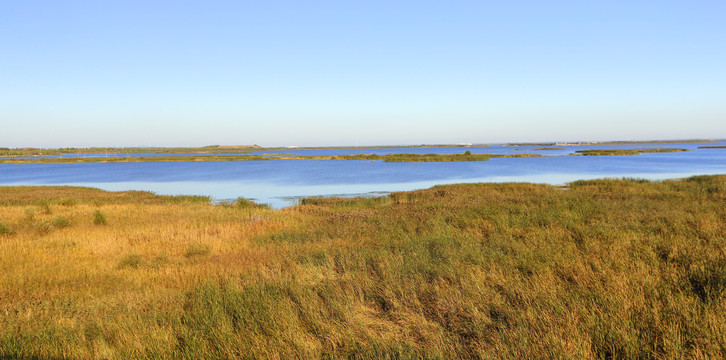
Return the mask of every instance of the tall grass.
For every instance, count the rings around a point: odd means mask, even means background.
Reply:
[[[294,207],[276,211],[252,206],[216,206],[201,202],[175,202],[145,194],[108,193],[66,188],[27,188],[27,200],[15,187],[0,190],[0,219],[15,232],[0,239],[0,357],[47,358],[529,358],[724,358],[726,347],[726,176],[702,176],[679,181],[651,182],[637,179],[576,181],[563,190],[551,186],[527,184],[474,184],[439,186],[423,191],[395,193],[383,198],[311,198]],[[42,193],[52,200],[57,196],[77,198],[76,206],[54,206],[52,215],[36,212],[34,221],[48,221],[56,216],[66,217],[73,226],[41,234],[24,220],[24,209]],[[97,227],[87,220],[97,208],[114,220]]]

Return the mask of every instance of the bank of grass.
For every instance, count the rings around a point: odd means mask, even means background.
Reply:
[[[200,147],[101,147],[79,148],[12,148],[0,147],[0,157],[7,157],[22,156],[26,157],[49,156],[61,156],[70,155],[83,157],[87,154],[104,154],[111,157],[122,157],[126,155],[144,153],[167,154],[197,153],[208,154],[237,154],[252,151],[327,150],[356,149],[380,149],[443,148],[462,147],[462,145],[456,144],[422,144],[416,145],[356,146],[309,147],[261,147],[257,145],[240,145],[226,146],[212,145]],[[481,147],[487,147],[491,145],[481,144],[465,146],[474,148]]]
[[[65,163],[148,162],[232,161],[313,160],[380,160],[384,162],[439,162],[462,161],[486,161],[493,158],[541,157],[541,154],[478,154],[468,151],[460,154],[422,154],[406,153],[384,154],[316,155],[286,155],[282,154],[260,155],[241,154],[227,155],[159,156],[120,156],[79,158],[75,157],[31,158],[26,159],[0,158],[0,163],[12,163],[16,164],[29,163]],[[626,155],[634,155],[645,153],[679,152],[688,150],[672,148],[657,148],[653,149],[634,149],[578,150],[575,154],[563,155],[567,156]],[[536,148],[528,150],[563,150],[563,148]]]
[[[159,153],[163,154],[168,153],[207,153],[226,152],[225,149],[215,145],[200,147],[104,147],[76,148],[0,148],[0,157],[7,156],[59,156],[70,155],[83,157],[86,154],[106,154],[109,156],[120,156],[128,154],[145,153]],[[259,148],[252,146],[250,147],[242,147],[234,151],[255,150]]]
[[[594,156],[617,155],[636,155],[644,153],[661,153],[680,152],[689,151],[685,149],[675,148],[651,148],[649,149],[608,149],[586,150],[579,150],[574,152],[584,156]]]
[[[370,199],[309,198],[294,207],[276,211],[247,205],[212,205],[204,201],[174,201],[142,192],[112,193],[80,188],[5,188],[1,189],[0,223],[13,230],[0,238],[0,358],[372,358],[724,358],[726,349],[726,176],[701,176],[680,181],[606,180],[576,181],[563,190],[551,186],[527,184],[474,184],[442,186]],[[35,207],[41,197],[52,212],[34,211],[33,221],[50,221],[60,215],[71,225],[39,234],[27,220],[25,209]],[[109,219],[106,226],[94,226],[91,216],[98,209]],[[73,206],[60,205],[56,198],[75,198]]]
[[[123,154],[118,156],[100,157],[35,157],[22,159],[14,158],[0,158],[0,163],[11,163],[15,164],[32,163],[52,164],[61,163],[121,163],[144,162],[169,162],[230,161],[272,160],[276,157],[244,154],[240,155],[185,155],[163,156],[125,156],[128,154]]]
[[[565,148],[561,147],[539,147],[537,148],[524,148],[516,149],[514,150],[523,151],[553,151],[566,150]]]
[[[364,154],[360,155],[339,155],[332,158],[336,160],[381,160],[385,162],[440,162],[463,161],[486,161],[490,159],[491,155],[487,154],[473,154],[469,151],[462,154],[417,154],[411,153],[391,154],[379,155],[375,154],[369,155]]]
[[[246,154],[236,155],[192,156],[182,156],[122,157],[77,158],[61,157],[56,158],[0,159],[0,163],[14,163],[18,164],[25,163],[88,163],[111,162],[178,162],[201,161],[250,161],[273,160],[381,160],[385,162],[436,162],[459,161],[485,161],[495,157],[529,157],[542,156],[537,154],[473,154],[469,151],[461,154],[411,154],[407,153],[397,154],[384,154],[326,155],[305,156],[289,155],[250,155]]]

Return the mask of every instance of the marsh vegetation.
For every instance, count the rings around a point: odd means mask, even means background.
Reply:
[[[586,150],[579,150],[574,152],[584,156],[596,156],[619,155],[636,155],[644,153],[663,153],[680,152],[689,151],[685,149],[673,148],[650,148],[648,149],[608,149]]]
[[[407,153],[385,154],[322,155],[286,155],[282,154],[264,155],[224,155],[202,156],[196,155],[188,156],[184,155],[178,156],[159,156],[107,157],[71,158],[67,157],[47,158],[14,159],[10,158],[0,159],[0,163],[86,163],[115,162],[119,163],[130,162],[161,162],[216,161],[249,161],[272,160],[380,160],[384,162],[437,162],[460,161],[485,161],[491,158],[512,157],[531,157],[542,156],[535,154],[473,154],[469,151],[462,154],[411,154]]]
[[[701,176],[679,181],[608,180],[576,181],[563,190],[552,186],[527,184],[474,184],[442,186],[376,198],[310,198],[293,207],[273,211],[245,200],[213,206],[207,197],[171,197],[142,192],[113,192],[71,187],[2,187],[0,200],[0,357],[15,358],[410,358],[723,358],[726,354],[726,182],[726,176]]]
[[[227,161],[294,160],[379,160],[385,162],[439,162],[462,161],[484,161],[495,158],[541,157],[546,155],[526,153],[508,154],[495,154],[473,153],[467,150],[463,153],[445,154],[430,153],[426,154],[410,153],[370,154],[305,155],[278,153],[254,154],[244,153],[208,152],[204,154],[179,153],[173,156],[174,149],[167,149],[168,156],[159,155],[149,156],[132,156],[128,153],[119,155],[113,154],[109,157],[104,156],[84,157],[77,156],[39,157],[32,156],[23,158],[11,157],[0,158],[0,163],[45,163],[49,164],[58,163],[91,163],[170,162]],[[689,151],[685,149],[671,148],[654,148],[652,149],[598,149],[578,150],[573,154],[548,156],[586,156],[609,155],[635,155],[643,153],[663,153]],[[514,149],[517,150],[563,150],[565,148],[541,147],[532,149]],[[179,151],[190,149],[175,149]]]
[[[514,150],[523,151],[551,151],[566,150],[565,148],[561,147],[539,147],[537,148],[526,148],[516,149]]]

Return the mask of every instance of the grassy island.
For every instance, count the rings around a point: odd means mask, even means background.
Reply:
[[[636,155],[644,153],[661,153],[680,152],[689,151],[685,149],[675,148],[653,148],[651,149],[609,149],[587,150],[579,150],[574,152],[584,156],[594,156],[617,155]]]
[[[539,147],[537,148],[526,148],[516,149],[514,150],[523,151],[551,151],[566,150],[565,148],[561,147]]]
[[[485,161],[491,158],[533,157],[537,157],[542,156],[537,154],[518,154],[512,155],[490,154],[473,154],[468,151],[462,154],[409,154],[411,153],[379,155],[375,154],[369,155],[341,155],[329,157],[330,159],[341,160],[381,160],[385,162],[440,162],[463,161]],[[316,159],[321,157],[312,157]]]
[[[44,163],[51,164],[55,163],[144,162],[227,161],[293,160],[380,160],[384,162],[438,162],[461,161],[484,161],[495,158],[541,157],[545,155],[528,153],[518,154],[479,154],[468,151],[458,154],[428,154],[398,153],[381,155],[375,154],[321,155],[299,155],[274,152],[258,155],[240,151],[232,152],[220,151],[215,148],[170,148],[158,153],[167,155],[145,156],[129,156],[134,153],[141,153],[143,149],[133,148],[123,152],[113,152],[105,156],[94,156],[84,157],[78,153],[62,152],[67,150],[62,149],[46,150],[37,153],[26,149],[8,150],[4,153],[0,152],[0,163],[11,163],[15,164],[30,163]],[[578,150],[573,154],[549,156],[574,156],[635,155],[643,153],[659,153],[689,151],[685,149],[671,148],[656,148],[652,149],[622,149]],[[564,148],[552,147],[541,147],[532,149],[514,149],[519,151],[526,150],[564,150]],[[13,158],[13,156],[25,156],[25,158]],[[48,156],[50,152],[52,157],[41,157],[40,155]]]
[[[11,158],[0,158],[0,163],[12,163],[16,164],[27,163],[44,163],[48,164],[59,163],[106,163],[111,162],[116,163],[139,162],[173,162],[206,161],[250,161],[273,160],[381,160],[385,162],[437,162],[460,161],[485,161],[491,158],[530,157],[542,156],[538,154],[518,154],[512,155],[490,154],[474,154],[468,152],[461,154],[387,154],[383,155],[373,154],[339,155],[324,155],[304,156],[279,154],[261,155],[203,155],[153,156],[122,156],[100,157],[36,157],[23,159]]]
[[[213,206],[206,197],[157,196],[146,192],[113,192],[71,187],[1,187],[0,197],[0,358],[439,358],[724,358],[726,349],[726,176],[698,176],[680,181],[602,180],[571,182],[565,190],[542,184],[472,184],[443,186],[375,198],[310,198],[293,207],[273,211],[244,200]]]
[[[7,157],[22,156],[27,157],[72,155],[83,157],[83,154],[106,154],[111,157],[124,157],[124,155],[145,153],[166,154],[201,154],[236,155],[256,151],[270,151],[323,150],[360,149],[402,149],[400,150],[419,148],[443,148],[462,147],[462,145],[430,144],[420,145],[367,146],[354,146],[308,147],[263,147],[256,145],[240,145],[226,146],[214,145],[199,147],[100,147],[78,148],[10,148],[0,147],[0,157]],[[491,145],[465,145],[474,148],[488,147]]]

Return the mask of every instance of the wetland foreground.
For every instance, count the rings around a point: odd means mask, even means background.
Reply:
[[[393,193],[383,198],[307,198],[298,205],[274,211],[244,200],[212,206],[207,197],[154,195],[146,192],[114,192],[72,187],[0,187],[0,358],[630,358],[724,358],[726,348],[726,175],[653,182],[638,180],[594,180],[570,182],[565,190],[553,186],[518,183],[447,185],[419,191]]]

